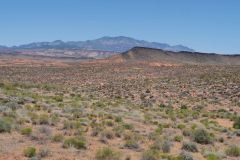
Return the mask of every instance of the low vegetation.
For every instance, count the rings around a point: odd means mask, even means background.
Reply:
[[[236,66],[169,66],[161,67],[144,64],[128,64],[124,65],[116,64],[81,64],[65,63],[59,66],[53,63],[50,67],[48,63],[40,67],[27,65],[13,66],[0,66],[0,82],[0,159],[29,159],[79,159],[114,160],[157,160],[161,159],[172,160],[193,160],[198,159],[205,160],[240,159],[239,139],[240,131],[240,103],[239,98],[240,68]]]
[[[110,148],[106,147],[106,148],[99,149],[96,154],[96,160],[120,160],[121,154],[119,152],[115,151]]]

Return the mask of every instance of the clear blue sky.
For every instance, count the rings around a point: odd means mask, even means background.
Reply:
[[[15,45],[37,41],[51,41],[59,39],[66,41],[73,40],[85,40],[98,38],[104,36],[118,36],[122,35],[144,40],[162,42],[168,43],[172,45],[180,44],[188,46],[198,51],[208,52],[229,53],[240,54],[240,0],[0,0],[0,45]]]

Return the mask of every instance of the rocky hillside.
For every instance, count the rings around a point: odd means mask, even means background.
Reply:
[[[158,49],[146,48],[140,47],[136,47],[128,51],[118,55],[116,55],[110,58],[112,60],[117,60],[123,62],[137,62],[135,61],[144,62],[150,61],[153,62],[157,62],[175,64],[196,64],[217,65],[240,65],[240,55],[228,55],[212,54],[208,53],[188,52],[178,52],[166,51]]]

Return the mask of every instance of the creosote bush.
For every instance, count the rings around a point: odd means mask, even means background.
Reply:
[[[35,156],[36,154],[36,148],[32,147],[29,147],[24,150],[24,154],[26,157],[30,157],[30,158]]]
[[[213,139],[211,135],[204,129],[196,129],[194,132],[193,137],[194,141],[201,144],[208,144],[212,143]]]
[[[21,129],[21,134],[24,135],[28,136],[31,135],[32,131],[32,128],[28,127],[29,128],[25,128]]]

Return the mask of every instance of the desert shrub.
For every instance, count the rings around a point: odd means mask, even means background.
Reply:
[[[168,106],[162,103],[158,106],[161,108],[167,108]]]
[[[201,144],[208,144],[212,143],[212,137],[206,130],[202,129],[196,129],[194,132],[193,137],[194,141]]]
[[[42,148],[40,149],[38,154],[40,158],[44,158],[49,156],[51,153],[49,149],[47,148]]]
[[[184,105],[181,105],[180,109],[183,110],[187,110],[189,107],[187,105],[183,104]]]
[[[125,148],[132,149],[138,149],[139,147],[139,145],[137,141],[138,140],[132,139],[128,140],[127,140],[124,145]]]
[[[129,124],[125,123],[124,125],[123,123],[123,127],[128,130],[133,130],[134,128],[135,127],[131,124]]]
[[[27,148],[22,152],[24,152],[24,156],[29,157],[30,157],[30,158],[35,156],[36,154],[36,149],[33,147],[29,147]]]
[[[131,155],[126,155],[125,160],[131,160]]]
[[[41,127],[34,131],[31,135],[31,139],[37,141],[38,141],[39,144],[45,144],[51,137],[52,132],[50,127],[45,126],[41,126]]]
[[[49,116],[46,114],[43,114],[39,115],[39,124],[49,124]]]
[[[57,124],[60,120],[59,116],[55,114],[53,115],[51,115],[50,120],[51,123],[50,124],[54,126],[57,125]]]
[[[59,95],[57,95],[52,98],[57,102],[63,102],[63,96]]]
[[[118,116],[116,117],[115,118],[115,122],[119,123],[122,122],[122,117]]]
[[[99,149],[96,154],[96,160],[120,160],[121,155],[120,153],[115,151],[110,148],[106,147],[106,148]]]
[[[63,129],[73,129],[74,127],[74,123],[71,121],[64,120],[63,125]]]
[[[8,121],[4,119],[0,118],[0,133],[6,132],[10,132],[12,127],[11,128],[11,123]]]
[[[190,153],[186,152],[181,152],[178,158],[180,160],[193,160],[193,157]]]
[[[31,119],[32,124],[37,124],[39,119],[39,118],[38,114],[37,114],[33,112],[29,112],[29,116]]]
[[[21,134],[24,135],[28,136],[31,135],[32,131],[32,128],[29,127],[21,129]]]
[[[161,150],[162,148],[162,140],[159,138],[157,138],[151,146],[150,148],[156,150]]]
[[[151,150],[148,150],[144,152],[143,152],[141,160],[159,160],[160,158],[160,152],[159,151],[154,149],[149,149]]]
[[[154,132],[150,133],[148,137],[150,140],[154,140],[158,139],[161,134],[162,134],[163,130],[163,126],[164,125],[160,124],[159,123],[158,128],[156,128]]]
[[[186,127],[184,124],[178,124],[177,128],[182,130],[183,129]]]
[[[8,84],[4,84],[3,87],[4,89],[8,91],[15,90],[16,88],[17,87],[13,84],[12,84],[6,83]]]
[[[114,132],[113,134],[112,130],[104,130],[100,135],[100,141],[103,141],[101,142],[106,143],[108,139],[113,139],[114,137]]]
[[[213,154],[209,154],[209,156],[208,154],[206,158],[208,159],[206,160],[220,160],[220,159],[217,155]]]
[[[91,132],[91,136],[95,137],[99,135],[99,133],[103,130],[99,127],[93,127]]]
[[[183,140],[183,136],[178,135],[174,137],[174,140],[178,142],[181,142]]]
[[[219,137],[218,140],[221,144],[222,143],[224,142],[224,137]]]
[[[170,141],[166,140],[164,141],[163,142],[162,147],[162,151],[165,153],[169,153],[171,148],[171,144]]]
[[[192,130],[195,130],[197,128],[197,124],[192,124],[191,127]]]
[[[106,120],[108,121],[105,121],[105,124],[110,127],[114,126],[114,122],[110,120]]]
[[[86,143],[84,139],[80,137],[71,137],[73,138],[69,138],[64,141],[63,146],[65,148],[73,147],[77,149],[86,149]]]
[[[52,129],[48,126],[41,126],[40,128],[39,126],[38,132],[43,134],[47,136],[51,136],[52,134]]]
[[[52,137],[52,141],[55,142],[62,142],[64,140],[64,136],[61,134],[56,134]]]
[[[236,118],[235,119],[233,124],[233,128],[238,129],[240,129],[240,116]]]
[[[233,145],[235,146],[231,146],[226,149],[226,151],[225,151],[228,156],[239,157],[240,155],[240,147]]]
[[[8,102],[7,104],[6,102],[6,106],[13,111],[14,111],[21,106],[16,102]]]
[[[191,130],[188,129],[184,129],[182,132],[182,134],[186,137],[193,135],[192,134]]]
[[[114,132],[116,137],[121,137],[123,134],[125,130],[126,129],[122,126],[115,126],[113,129]]]
[[[196,144],[192,142],[184,142],[182,146],[182,149],[187,151],[194,152],[198,152],[198,150]]]
[[[225,154],[221,152],[213,152],[209,151],[211,152],[207,151],[205,152],[204,153],[204,157],[208,160],[220,160],[224,158],[226,158]]]

